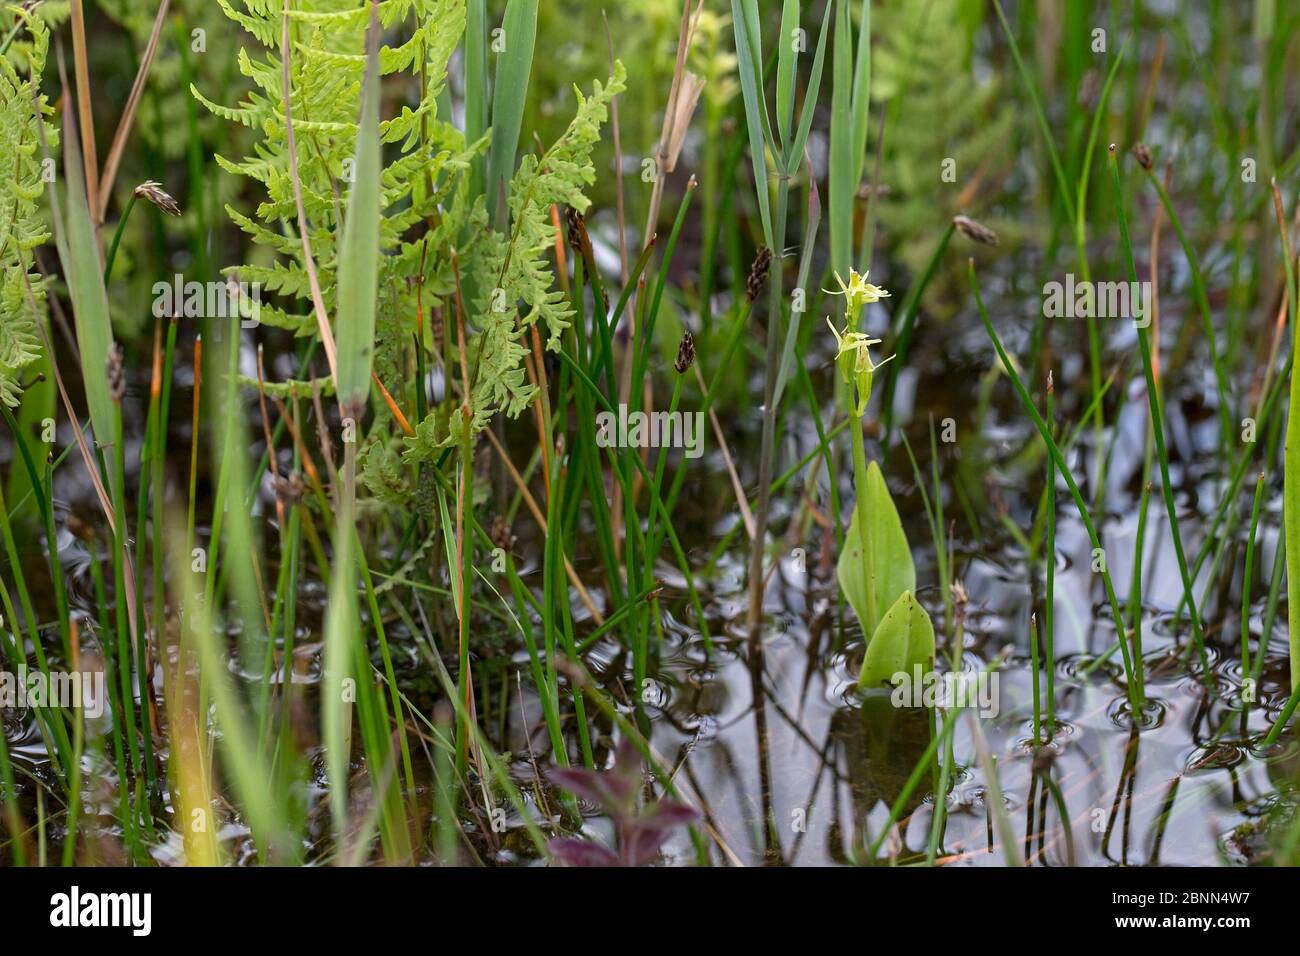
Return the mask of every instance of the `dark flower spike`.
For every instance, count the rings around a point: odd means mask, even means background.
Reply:
[[[690,331],[686,329],[683,333],[674,367],[679,374],[683,374],[688,371],[694,361],[696,352],[694,339]]]
[[[565,214],[567,241],[576,254],[583,255],[586,236],[585,221],[583,214],[571,206],[565,208]]]
[[[502,515],[495,515],[492,521],[490,529],[490,536],[493,544],[507,554],[512,554],[516,538],[512,531],[509,520]]]
[[[761,293],[767,279],[772,257],[770,249],[765,246],[760,246],[752,265],[746,284],[746,294],[750,301],[755,301]]]

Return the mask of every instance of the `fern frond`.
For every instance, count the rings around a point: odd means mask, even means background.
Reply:
[[[44,190],[45,168],[37,155],[42,123],[48,140],[56,139],[56,131],[45,120],[52,112],[38,88],[49,46],[49,28],[40,13],[23,11],[14,5],[4,8],[25,21],[27,33],[19,59],[26,67],[24,76],[9,57],[0,57],[0,191],[0,327],[0,400],[12,407],[18,405],[23,389],[22,374],[43,355],[37,323],[43,321],[44,285],[39,274],[33,271],[32,250],[49,239],[36,205]]]

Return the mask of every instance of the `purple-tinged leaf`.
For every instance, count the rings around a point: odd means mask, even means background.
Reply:
[[[694,822],[700,818],[700,814],[692,808],[680,802],[664,799],[647,806],[641,814],[619,829],[620,856],[626,866],[644,866],[650,864],[658,855],[662,846],[677,828]]]
[[[594,842],[577,838],[557,838],[549,841],[548,848],[553,857],[564,865],[575,867],[614,867],[622,865],[620,858],[606,847]]]
[[[575,768],[551,768],[548,773],[554,784],[600,807],[604,813],[617,823],[630,819],[635,814],[637,793],[642,781],[642,764],[640,756],[630,739],[622,738],[617,747],[612,768],[604,772]]]
[[[635,788],[628,792],[624,782],[616,774],[576,768],[551,768],[547,773],[554,784],[599,807],[606,814],[616,821],[629,818],[635,809]]]

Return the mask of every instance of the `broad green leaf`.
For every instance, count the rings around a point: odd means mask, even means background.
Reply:
[[[935,652],[934,630],[928,614],[914,596],[911,590],[905,590],[888,610],[870,639],[859,679],[859,687],[865,689],[876,688],[892,682],[893,675],[902,672],[911,677],[914,666],[920,665],[926,673],[932,668]]]
[[[354,181],[350,189],[346,220],[339,255],[335,332],[338,349],[338,396],[345,413],[359,415],[365,405],[373,359],[377,288],[380,259],[381,153],[379,134],[379,73],[378,69],[379,27],[372,5],[372,18],[367,34],[367,63],[362,89],[362,100],[354,168]]]
[[[873,461],[868,465],[864,481],[860,482],[856,492],[865,497],[865,508],[856,505],[837,567],[837,575],[842,590],[859,619],[864,635],[874,634],[884,612],[894,604],[902,593],[915,590],[915,570],[909,546],[879,466]],[[861,517],[865,509],[866,526],[862,528]]]

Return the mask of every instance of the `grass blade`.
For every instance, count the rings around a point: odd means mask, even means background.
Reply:
[[[798,55],[802,43],[799,34],[801,14],[799,0],[784,0],[778,43],[776,102],[778,132],[782,146],[788,148],[793,117]],[[831,6],[828,2],[827,14]]]
[[[765,243],[770,248],[774,248],[774,243],[763,130],[765,111],[761,81],[757,64],[761,59],[761,51],[751,45],[747,17],[742,0],[732,0],[733,29],[738,60],[738,66],[750,145],[756,192],[759,205]]]
[[[824,56],[830,16],[830,4],[828,4],[823,19],[808,86],[805,92],[798,130],[786,153],[786,173],[790,176],[794,175],[804,157],[804,149],[810,130],[823,72]]]
[[[972,258],[968,264],[968,275],[981,319],[1020,401],[1032,419],[1073,498],[1093,549],[1102,550],[1100,538],[1077,483],[1061,451],[1033,402],[993,326],[983,302]],[[1142,704],[1138,683],[1133,677],[1135,667],[1141,664],[1131,659],[1124,620],[1109,572],[1103,565],[1101,570],[1104,587],[1114,623],[1128,681],[1128,690],[1135,717],[1140,713]]]
[[[1161,489],[1166,505],[1169,528],[1189,610],[1194,642],[1198,651],[1207,681],[1211,679],[1201,626],[1193,593],[1193,583],[1188,568],[1178,524],[1178,519],[1169,472],[1168,457],[1165,441],[1160,392],[1154,374],[1151,351],[1148,314],[1144,323],[1138,323],[1138,334],[1149,405],[1152,431],[1161,474]],[[1118,170],[1117,150],[1113,143],[1108,150],[1122,248],[1127,263],[1130,281],[1136,285],[1138,279],[1132,252],[1123,198],[1123,190]]]
[[[160,34],[170,6],[170,0],[161,0],[149,40],[143,54],[125,106],[118,122],[98,188],[97,221],[103,222],[122,155],[135,118],[158,46]]]
[[[378,59],[379,29],[376,8],[372,1],[370,25],[367,34],[367,61],[362,90],[362,103],[356,145],[354,176],[339,255],[336,336],[339,349],[338,396],[344,415],[359,418],[368,396],[374,345],[377,286],[380,259],[381,157],[379,134],[379,90]]]
[[[108,302],[101,272],[101,265],[82,170],[82,159],[75,122],[64,122],[64,167],[68,185],[64,230],[57,245],[72,304],[85,393],[95,439],[100,445],[107,445],[113,441],[115,416],[108,383],[106,359],[114,345]]]
[[[488,208],[493,209],[511,177],[521,128],[533,59],[537,22],[538,0],[509,0],[503,23],[504,48],[498,55],[492,105],[492,134],[487,165],[487,189]],[[505,209],[499,209],[496,216],[505,216]]]
[[[467,19],[464,50],[464,110],[465,138],[468,143],[478,142],[488,130],[488,90],[486,60],[487,42],[486,13],[486,0],[469,0],[467,8]],[[482,190],[485,176],[485,159],[479,152],[472,160],[471,195],[476,195]]]

